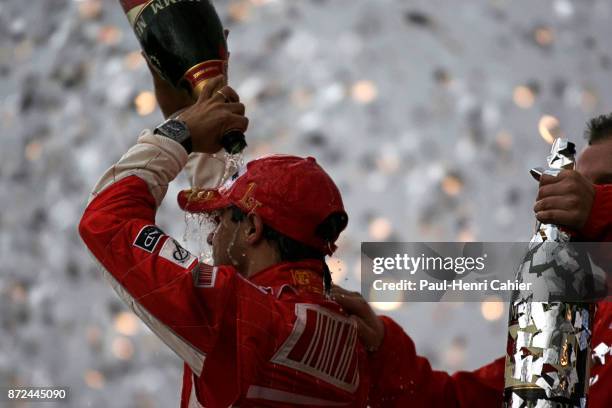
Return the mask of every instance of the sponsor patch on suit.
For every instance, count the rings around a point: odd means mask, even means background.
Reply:
[[[295,305],[296,319],[292,332],[284,343],[277,351],[271,362],[285,366],[306,373],[351,393],[355,391],[359,384],[359,365],[356,347],[358,339],[357,327],[352,321],[319,305],[299,303]]]
[[[162,236],[164,236],[163,231],[154,225],[149,225],[142,228],[138,234],[133,244],[133,246],[140,248],[150,253],[153,253]]]
[[[215,284],[217,273],[217,268],[203,263],[199,263],[196,267],[193,272],[194,276],[194,286],[202,288],[213,288]]]
[[[159,256],[183,268],[186,268],[190,266],[196,258],[196,257],[180,245],[176,240],[171,238],[167,239],[159,253]]]

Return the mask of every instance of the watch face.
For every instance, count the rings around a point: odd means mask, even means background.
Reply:
[[[184,126],[182,123],[173,120],[167,123],[168,130],[174,133],[179,133],[185,130]]]
[[[187,139],[189,137],[189,133],[187,128],[185,124],[177,120],[168,120],[158,128],[165,135],[180,143]]]

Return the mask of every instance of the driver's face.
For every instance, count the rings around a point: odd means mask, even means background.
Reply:
[[[208,244],[212,246],[212,252],[213,262],[215,266],[224,265],[231,265],[239,268],[239,264],[244,256],[244,242],[242,241],[244,234],[239,233],[242,229],[242,222],[236,222],[232,221],[231,210],[227,208],[222,210],[214,217],[215,229],[208,235],[207,240]]]
[[[595,184],[612,184],[612,137],[611,137],[587,146],[582,152],[577,162],[576,170],[589,180]]]
[[[612,138],[607,138],[586,147],[582,152],[577,162],[576,169],[578,172],[595,184],[612,184]],[[607,271],[609,282],[612,278],[612,272],[608,269],[610,266],[610,247],[609,243],[601,243],[596,246],[591,244],[590,254],[593,261],[603,269]]]

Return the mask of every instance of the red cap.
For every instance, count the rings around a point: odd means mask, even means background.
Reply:
[[[256,213],[261,217],[265,224],[277,231],[293,239],[330,255],[335,251],[336,247],[333,242],[337,236],[330,243],[317,235],[315,229],[331,214],[340,213],[348,220],[338,188],[326,172],[317,164],[315,159],[311,157],[304,158],[285,155],[274,155],[250,162],[219,189],[207,190],[184,190],[179,193],[178,202],[181,209],[193,213],[207,213],[234,205],[246,213]]]

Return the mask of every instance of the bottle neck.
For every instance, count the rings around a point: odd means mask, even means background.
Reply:
[[[191,90],[194,97],[198,98],[206,84],[210,79],[219,75],[223,75],[227,78],[227,60],[210,60],[197,64],[185,72],[183,79],[188,85]]]

